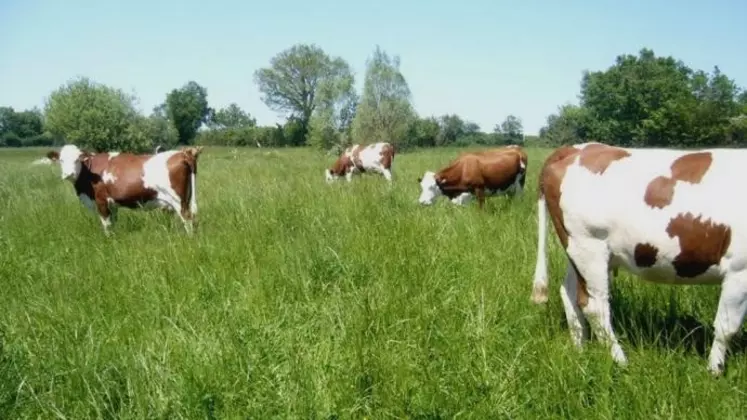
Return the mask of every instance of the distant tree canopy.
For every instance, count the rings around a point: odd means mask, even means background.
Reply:
[[[101,84],[84,77],[73,79],[51,92],[43,109],[17,110],[11,107],[0,107],[0,147],[45,146],[73,143],[95,150],[146,151],[157,145],[170,147],[181,144],[263,147],[309,146],[334,153],[353,143],[392,142],[400,150],[415,147],[431,147],[480,145],[485,147],[512,144],[553,146],[588,141],[639,147],[747,147],[747,93],[715,65],[710,73],[693,69],[672,57],[657,57],[652,50],[644,48],[637,55],[621,54],[608,69],[581,73],[579,104],[561,104],[547,119],[537,136],[525,135],[521,117],[516,115],[497,116],[493,129],[485,130],[464,116],[454,114],[421,116],[415,111],[408,81],[400,69],[401,59],[377,46],[366,60],[361,92],[356,92],[352,66],[342,58],[329,55],[319,45],[299,43],[281,51],[269,60],[268,66],[256,70],[252,75],[261,95],[260,99],[271,109],[286,114],[283,124],[260,126],[254,117],[235,102],[221,108],[211,108],[207,89],[193,80],[169,91],[147,117],[136,108],[137,98],[119,89]]]
[[[563,105],[557,114],[550,115],[540,133],[540,140],[551,145],[555,145],[594,140],[625,146],[680,147],[731,146],[745,145],[746,94],[716,66],[710,75],[701,70],[692,70],[683,63],[671,57],[656,57],[651,49],[642,49],[638,56],[628,55],[618,56],[614,65],[604,71],[584,72],[581,84],[581,99],[579,105]]]

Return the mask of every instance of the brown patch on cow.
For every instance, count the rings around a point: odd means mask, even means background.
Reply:
[[[671,172],[669,177],[663,176],[658,176],[649,183],[644,194],[644,202],[650,206],[657,208],[662,208],[668,206],[672,202],[674,195],[674,189],[677,181],[688,182],[692,184],[696,184],[700,183],[703,177],[710,167],[713,159],[711,152],[695,152],[686,154],[674,160],[670,167]]]
[[[580,308],[584,308],[588,305],[589,295],[587,287],[587,283],[585,277],[581,274],[573,260],[569,258],[569,261],[575,273],[577,278],[576,299],[577,303]]]
[[[379,163],[386,169],[390,169],[394,158],[395,152],[394,147],[390,144],[386,144],[382,146],[380,153],[380,158]]]
[[[658,249],[654,246],[648,243],[638,243],[634,249],[634,259],[636,266],[640,267],[645,268],[653,266],[656,262],[658,253]]]
[[[107,195],[102,199],[106,201],[107,197],[116,201],[119,205],[129,208],[136,208],[148,201],[155,199],[157,193],[153,190],[145,188],[143,181],[143,164],[153,155],[136,155],[127,153],[123,153],[114,157],[110,160],[105,172],[109,174],[115,178],[115,182],[108,182],[102,179],[101,183]]]
[[[46,155],[47,158],[54,162],[58,161],[59,159],[59,153],[55,151],[49,151]]]
[[[680,253],[674,258],[673,263],[677,276],[687,278],[696,277],[706,272],[709,267],[718,264],[729,248],[731,237],[731,228],[725,224],[715,223],[710,219],[702,220],[702,216],[695,217],[692,213],[688,212],[670,219],[666,231],[671,238],[677,237],[679,241]]]
[[[551,155],[547,157],[542,167],[538,181],[538,190],[539,196],[545,198],[547,208],[557,235],[564,249],[568,247],[568,234],[565,228],[562,213],[559,204],[561,194],[560,190],[560,186],[564,178],[567,168],[572,164],[573,160],[581,151],[571,146],[564,146],[555,150]]]
[[[630,153],[626,150],[621,148],[598,143],[586,145],[580,154],[579,164],[594,174],[603,174],[607,169],[611,163],[625,158],[630,156]]]
[[[337,176],[343,176],[346,172],[351,163],[350,159],[344,154],[339,156],[333,164],[329,169],[330,173]]]

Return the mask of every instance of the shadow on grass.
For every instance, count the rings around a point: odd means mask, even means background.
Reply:
[[[702,358],[707,359],[714,338],[713,323],[716,314],[715,310],[704,321],[678,308],[674,299],[663,303],[659,300],[642,299],[638,296],[630,296],[613,286],[611,302],[613,328],[617,336],[628,345],[648,349],[655,347],[668,350],[681,350],[688,354],[696,354]],[[745,353],[747,349],[747,335],[741,331],[730,340],[728,357]],[[568,334],[568,329],[561,303],[560,307],[551,312],[563,333]],[[592,340],[597,340],[592,335]]]
[[[619,335],[624,332],[627,341],[633,346],[648,347],[655,346],[672,350],[681,349],[688,353],[694,353],[703,358],[707,358],[714,337],[713,324],[715,317],[715,310],[708,320],[699,319],[692,315],[680,310],[673,300],[663,306],[650,304],[649,300],[643,301],[626,296],[622,293],[618,292],[613,294],[612,305],[613,327]],[[732,355],[744,353],[747,348],[747,335],[739,333],[730,341],[729,349]]]

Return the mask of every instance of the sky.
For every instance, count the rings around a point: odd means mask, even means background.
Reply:
[[[400,69],[410,86],[414,107],[421,116],[457,114],[489,131],[511,113],[521,119],[526,134],[536,134],[549,116],[565,103],[577,103],[583,70],[604,70],[613,64],[618,54],[636,54],[644,47],[653,49],[656,55],[673,56],[693,68],[711,72],[715,64],[739,85],[747,88],[747,0],[676,1],[542,0],[507,1],[497,0],[424,1],[386,0],[361,2],[324,0],[243,1],[143,0],[0,0],[0,106],[11,106],[19,110],[43,105],[49,93],[79,75],[137,95],[141,111],[146,114],[165,99],[167,92],[192,80],[207,88],[209,105],[217,109],[235,102],[264,125],[283,121],[285,116],[265,106],[252,76],[255,70],[269,65],[271,57],[297,43],[317,44],[330,55],[342,57],[353,67],[359,92],[362,87],[366,61],[377,45],[401,59]]]

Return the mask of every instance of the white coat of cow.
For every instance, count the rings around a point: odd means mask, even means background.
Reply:
[[[722,374],[729,340],[740,330],[747,307],[747,202],[740,199],[734,188],[736,180],[747,179],[747,150],[733,149],[683,150],[618,148],[595,142],[559,148],[546,159],[539,177],[537,258],[531,299],[536,303],[546,303],[548,290],[546,254],[547,218],[548,213],[568,258],[567,272],[560,293],[573,342],[580,348],[588,335],[583,322],[587,320],[593,332],[609,345],[612,358],[622,366],[628,361],[612,329],[610,306],[609,270],[620,267],[648,281],[669,284],[721,284],[721,294],[714,322],[715,335],[709,355],[708,368],[715,375]]]

